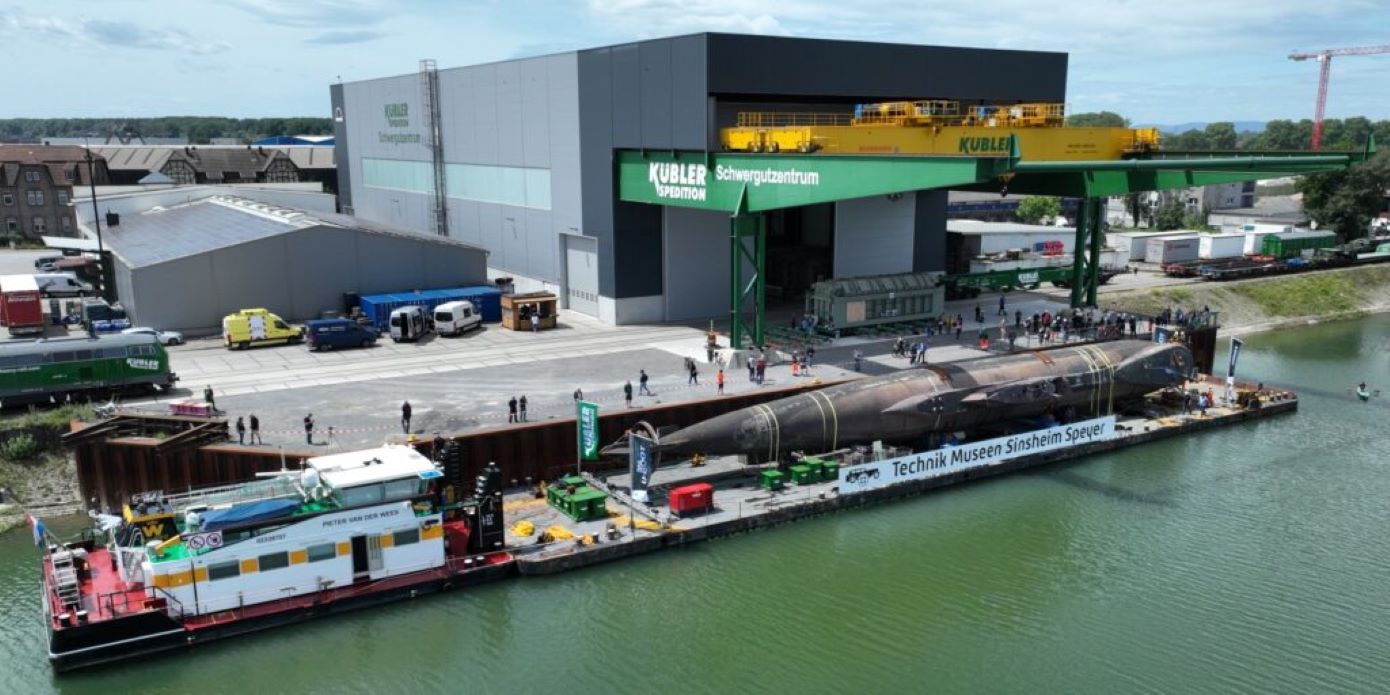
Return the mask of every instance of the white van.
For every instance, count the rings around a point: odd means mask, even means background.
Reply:
[[[83,297],[95,293],[92,285],[77,279],[75,274],[69,272],[65,273],[38,273],[33,275],[42,295],[53,297],[65,297],[76,296]]]
[[[440,335],[447,336],[460,335],[465,332],[481,325],[481,316],[471,302],[464,300],[442,303],[434,309],[434,328]]]
[[[412,305],[398,308],[392,311],[389,318],[389,330],[393,342],[415,341],[430,331],[426,315],[421,307]]]

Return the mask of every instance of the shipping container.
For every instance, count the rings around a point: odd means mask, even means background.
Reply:
[[[431,313],[440,304],[467,299],[480,312],[484,323],[495,323],[501,321],[501,290],[491,286],[474,286],[470,287],[414,291],[360,296],[358,300],[364,316],[380,331],[387,331],[390,314],[393,310],[407,306],[419,306],[424,312]]]
[[[1248,224],[1243,226],[1239,232],[1245,239],[1243,251],[1245,255],[1259,255],[1262,251],[1261,247],[1265,236],[1272,234],[1284,234],[1296,231],[1293,227],[1285,225],[1261,224]]]
[[[669,498],[670,511],[675,514],[684,515],[711,510],[713,506],[714,487],[709,483],[703,482],[674,488],[670,491]]]
[[[0,277],[0,324],[8,328],[11,335],[41,334],[45,331],[41,293],[34,275],[9,275]]]
[[[1167,237],[1155,238],[1148,240],[1144,257],[1145,262],[1162,265],[1197,260],[1199,248],[1199,238],[1196,234],[1173,237]]]
[[[1303,251],[1324,248],[1330,248],[1336,245],[1336,235],[1332,232],[1302,231],[1293,231],[1266,235],[1261,239],[1260,254],[1277,258],[1288,258],[1300,255]]]
[[[969,271],[972,274],[1022,269],[1071,267],[1075,259],[1071,256],[1041,256],[1029,254],[1014,260],[999,260],[975,259],[970,262]],[[1103,248],[1100,257],[1100,268],[1121,268],[1131,260],[1124,256],[1122,251],[1111,248]],[[1144,256],[1142,250],[1135,260],[1142,261]]]
[[[1142,262],[1146,252],[1147,242],[1153,238],[1176,236],[1174,232],[1168,231],[1128,231],[1124,232],[1107,232],[1105,238],[1107,245],[1118,249],[1121,255],[1129,261]]]
[[[1213,234],[1200,236],[1198,258],[1205,260],[1240,257],[1244,254],[1245,236],[1241,234]]]

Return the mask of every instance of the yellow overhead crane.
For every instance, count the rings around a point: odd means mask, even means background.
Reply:
[[[1008,156],[1010,135],[1017,136],[1022,158],[1034,161],[1116,160],[1158,149],[1158,130],[1115,127],[1066,127],[1062,103],[963,106],[957,101],[941,100],[887,102],[856,105],[854,114],[767,112],[739,112],[737,126],[721,129],[721,143],[725,150],[751,152],[817,152],[847,154],[909,154],[991,156]]]

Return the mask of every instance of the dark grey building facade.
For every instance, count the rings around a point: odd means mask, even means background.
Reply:
[[[435,93],[444,176],[436,178],[426,84],[418,73],[332,86],[341,206],[354,214],[425,234],[438,233],[435,182],[443,180],[447,236],[487,248],[491,274],[516,277],[519,289],[537,286],[557,291],[569,308],[618,323],[716,316],[727,313],[730,258],[728,218],[715,213],[617,201],[614,185],[614,149],[717,150],[720,128],[733,125],[741,111],[851,112],[856,103],[930,98],[992,103],[1065,101],[1067,54],[713,34],[697,34],[440,71]],[[848,201],[775,214],[770,222],[768,282],[788,295],[818,278],[943,269],[945,192],[931,191],[909,196]]]

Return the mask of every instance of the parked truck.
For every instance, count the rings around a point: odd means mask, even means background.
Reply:
[[[0,277],[0,324],[9,329],[10,336],[19,336],[29,334],[43,334],[45,330],[41,293],[33,275],[9,275]]]

